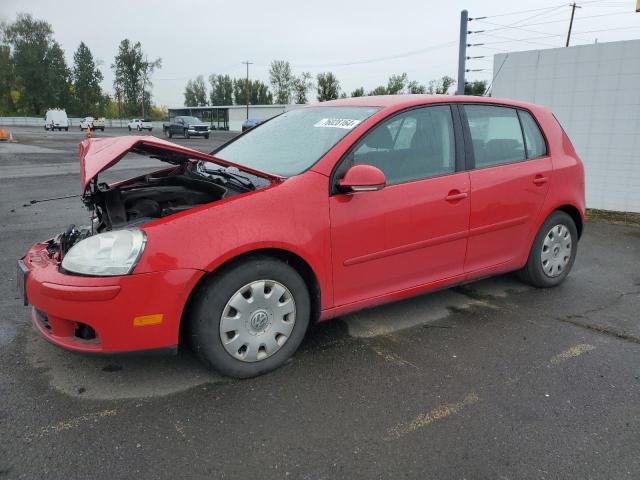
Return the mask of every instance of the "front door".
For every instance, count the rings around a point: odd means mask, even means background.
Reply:
[[[465,255],[469,217],[469,179],[467,171],[456,171],[456,163],[460,167],[460,148],[456,149],[452,108],[447,105],[437,105],[404,111],[383,122],[365,135],[352,150],[345,160],[349,165],[341,166],[340,172],[354,164],[370,164],[382,170],[387,180],[387,186],[380,191],[351,193],[334,193],[330,199],[332,257],[334,284],[334,305],[340,306],[462,275]]]

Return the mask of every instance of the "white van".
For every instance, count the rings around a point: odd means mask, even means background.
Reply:
[[[68,131],[70,123],[65,110],[63,109],[51,109],[46,112],[45,119],[45,124],[44,126],[45,130],[63,130]]]

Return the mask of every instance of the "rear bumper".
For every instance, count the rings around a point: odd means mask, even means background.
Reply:
[[[25,283],[26,295],[29,303],[32,307],[32,320],[37,330],[49,341],[63,348],[80,352],[99,353],[119,353],[146,350],[172,348],[178,344],[180,322],[183,310],[190,293],[202,274],[199,270],[183,269],[115,277],[87,277],[68,275],[59,272],[57,262],[48,258],[43,244],[36,244],[23,259],[29,270]]]

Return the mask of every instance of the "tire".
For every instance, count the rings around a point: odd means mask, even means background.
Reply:
[[[128,126],[128,127],[129,132],[133,131],[132,130],[130,126]]]
[[[65,127],[65,131],[68,131],[70,129],[67,127]]]
[[[171,130],[169,130],[168,133],[169,138],[172,138],[173,134]]]
[[[189,131],[185,129],[184,132],[184,136],[187,140],[188,138],[189,140],[190,136],[188,132]]]
[[[568,275],[576,258],[578,243],[578,232],[574,221],[567,213],[560,211],[554,211],[545,221],[540,228],[535,238],[526,264],[518,273],[521,280],[539,288],[548,288],[558,286]]]
[[[140,133],[142,131],[142,127],[139,125],[137,128],[137,129]]]
[[[104,133],[105,128],[103,127],[100,129],[102,133],[103,131]]]
[[[205,139],[209,139],[209,134],[205,134],[204,137]]]
[[[237,378],[249,378],[269,372],[281,366],[295,353],[304,337],[310,320],[310,300],[306,284],[298,272],[284,262],[265,256],[255,256],[211,275],[198,285],[189,308],[187,329],[193,350],[203,362],[224,375]],[[252,307],[265,306],[252,311],[247,309],[244,320],[239,310],[234,310],[229,304],[234,299],[244,305],[241,296],[249,292],[258,302]],[[271,299],[279,305],[287,305],[293,311],[278,319],[278,312],[269,308],[269,292],[274,293],[272,287],[284,292],[278,299]],[[222,315],[233,311],[238,319],[226,323],[228,328],[238,327],[238,329],[222,333]],[[260,341],[273,344],[273,349],[270,353]],[[229,341],[226,347],[223,343],[223,335]],[[287,330],[287,334],[282,334],[280,329]],[[234,335],[236,340],[229,339]],[[254,329],[262,329],[259,333]],[[285,297],[284,303],[279,302]]]

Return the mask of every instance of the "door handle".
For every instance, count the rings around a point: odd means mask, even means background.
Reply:
[[[446,201],[452,202],[464,199],[468,197],[468,193],[464,192],[460,192],[457,190],[453,190],[449,192],[449,193],[445,198]]]
[[[537,175],[536,175],[533,181],[534,184],[537,185],[542,185],[548,182],[548,177],[539,174]]]

